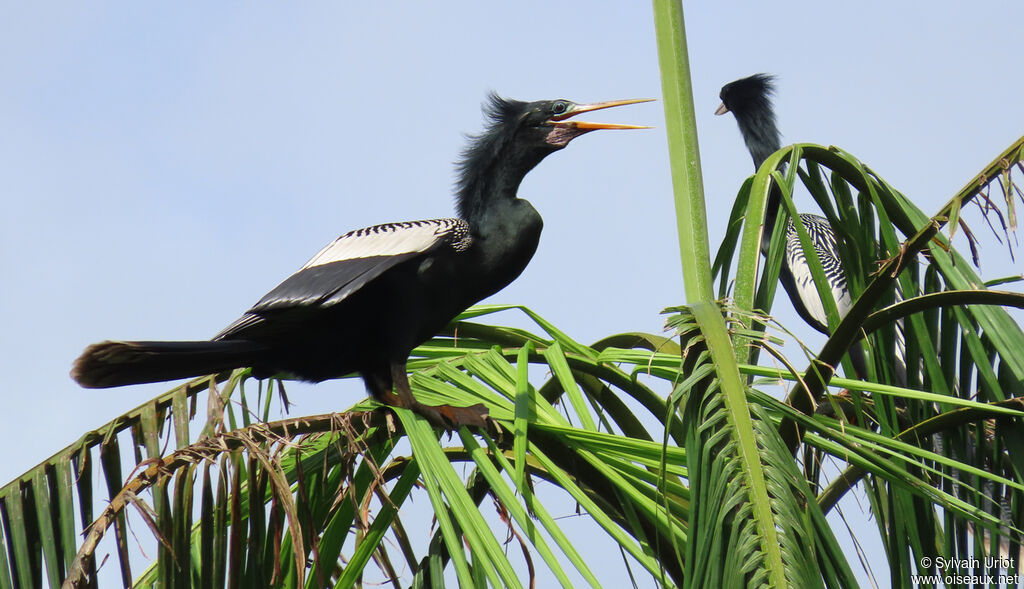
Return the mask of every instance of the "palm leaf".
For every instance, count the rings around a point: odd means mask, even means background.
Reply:
[[[665,520],[666,508],[678,522],[686,516],[687,496],[678,467],[662,471],[663,446],[646,435],[638,438],[575,428],[539,391],[554,391],[558,376],[537,388],[529,383],[527,364],[540,363],[554,372],[577,372],[601,384],[586,383],[568,395],[580,395],[575,404],[585,410],[572,421],[598,423],[604,410],[598,398],[618,387],[654,405],[654,414],[667,415],[664,403],[622,369],[596,359],[603,353],[575,341],[528,309],[522,310],[548,332],[545,338],[520,329],[492,328],[499,338],[523,342],[519,347],[499,346],[465,334],[486,329],[475,324],[455,323],[459,338],[439,337],[422,348],[413,361],[419,367],[411,382],[417,396],[427,402],[487,402],[502,428],[483,436],[484,446],[463,431],[463,447],[444,448],[418,417],[399,414],[401,427],[383,411],[295,419],[230,429],[226,419],[212,428],[216,432],[148,464],[126,483],[91,528],[73,569],[72,584],[91,578],[90,560],[100,538],[132,509],[148,515],[162,547],[155,565],[134,580],[139,586],[157,583],[186,584],[204,579],[240,579],[244,582],[318,586],[326,580],[348,586],[360,579],[373,561],[386,576],[403,566],[384,566],[396,556],[384,547],[385,532],[401,526],[396,509],[412,495],[411,481],[424,482],[438,518],[440,536],[428,555],[399,552],[399,559],[418,578],[450,562],[461,583],[486,579],[492,584],[515,586],[516,570],[498,547],[498,533],[475,509],[488,494],[500,503],[523,540],[564,586],[572,586],[562,567],[567,562],[592,586],[601,586],[567,536],[532,491],[535,478],[556,482],[648,573],[668,582],[679,570],[662,564],[663,548],[684,544],[683,526]],[[517,401],[528,409],[529,425],[520,437],[515,435]],[[400,436],[412,442],[413,459],[394,455],[394,443]],[[635,334],[610,340],[648,346],[660,338]],[[476,466],[465,481],[449,465],[458,458]],[[366,510],[375,493],[386,499],[368,520]],[[189,515],[194,500],[204,503],[203,516],[193,523]],[[355,548],[339,567],[343,545]],[[468,315],[496,312],[495,308],[475,309]],[[686,461],[683,454],[672,457],[672,465]],[[146,489],[153,489],[153,500],[144,499]],[[636,541],[638,529],[646,540]]]
[[[826,386],[835,385],[832,368],[864,332],[870,352],[868,370],[874,380],[932,391],[932,395],[877,390],[864,383],[847,383],[849,396],[838,400],[856,416],[865,415],[869,426],[890,440],[909,439],[924,451],[936,447],[937,453],[917,454],[910,464],[878,466],[879,481],[869,479],[867,487],[883,538],[897,566],[893,576],[914,570],[905,543],[919,556],[971,555],[989,549],[951,540],[983,525],[990,535],[1020,534],[1009,522],[1008,506],[1019,503],[1020,490],[1008,482],[1020,480],[1007,450],[1018,415],[998,417],[1002,436],[982,419],[971,425],[962,422],[945,430],[917,427],[937,418],[939,423],[953,423],[944,417],[964,399],[976,399],[989,409],[1019,394],[1024,334],[1004,309],[1024,301],[1017,293],[990,291],[939,231],[946,221],[968,233],[972,250],[977,248],[960,211],[974,198],[982,198],[991,207],[990,186],[997,180],[1008,210],[1019,193],[1011,172],[1020,168],[1024,137],[1005,150],[930,220],[905,198],[847,152],[809,145],[787,147],[769,158],[739,199],[748,202],[739,265],[758,265],[759,224],[748,222],[761,217],[771,182],[777,184],[792,215],[791,195],[799,179],[820,205],[839,235],[842,258],[856,303],[845,318],[829,317],[834,332],[789,396],[791,405],[809,416],[819,410]],[[770,302],[778,267],[773,261],[775,240],[759,281],[737,279],[736,300],[741,319],[755,305]],[[813,450],[834,453],[806,437],[805,465],[821,464],[822,457]],[[910,472],[930,490],[941,488],[943,494],[919,493],[898,482]],[[730,252],[738,250],[729,238],[720,249],[718,269],[725,276]],[[781,425],[789,447],[796,451],[799,437],[792,420]],[[803,244],[820,291],[825,284],[813,251]],[[897,346],[896,320],[905,321],[907,348]],[[845,475],[857,480],[866,467],[856,464]],[[892,305],[892,286],[897,284],[904,300]],[[815,486],[821,473],[808,466],[805,473]],[[832,487],[825,505],[833,506],[839,487]],[[763,330],[764,324],[744,319],[746,327]],[[830,434],[842,438],[855,431],[843,426],[843,432]],[[881,451],[906,456],[906,448]],[[786,161],[786,176],[773,171]],[[877,259],[884,260],[877,272],[871,272]],[[938,504],[941,513],[927,507]]]

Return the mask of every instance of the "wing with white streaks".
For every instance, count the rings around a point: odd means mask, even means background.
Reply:
[[[836,303],[840,318],[848,312],[852,304],[845,275],[837,253],[838,244],[831,227],[826,218],[810,214],[800,214],[800,220],[812,239],[815,251],[822,265],[833,299]],[[812,275],[797,234],[791,220],[787,230],[785,261],[796,285],[800,301],[809,315],[821,325],[815,328],[827,330],[827,319],[825,310],[813,281]]]
[[[215,339],[228,338],[262,322],[262,315],[267,312],[299,307],[322,307],[338,304],[357,291],[395,266],[439,247],[449,247],[457,251],[464,251],[471,243],[468,224],[460,219],[446,218],[440,219],[379,225],[346,233],[325,247],[295,273],[265,295],[248,312],[217,335]]]
[[[349,232],[327,245],[303,266],[303,269],[345,260],[407,254],[427,251],[442,241],[449,241],[454,248],[461,251],[468,247],[469,229],[465,221],[452,218],[378,225]]]

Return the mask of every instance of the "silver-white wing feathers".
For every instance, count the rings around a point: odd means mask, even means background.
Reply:
[[[335,262],[360,258],[397,255],[422,252],[426,251],[437,245],[439,241],[448,241],[454,249],[461,251],[467,248],[470,240],[468,225],[462,219],[452,218],[384,224],[352,231],[341,236],[326,246],[305,264],[301,269],[306,269]]]
[[[852,301],[843,269],[837,254],[836,236],[826,218],[810,214],[800,214],[800,220],[812,239],[815,251],[821,263],[840,317],[844,317],[852,305]],[[787,264],[798,287],[801,301],[810,315],[824,326],[828,325],[826,313],[813,281],[812,275],[797,234],[791,219],[787,227],[785,254]]]
[[[343,235],[325,247],[296,272],[268,293],[244,315],[213,338],[245,337],[241,332],[263,323],[262,316],[266,313],[305,307],[323,307],[338,304],[390,269],[406,261],[441,247],[446,247],[456,251],[465,251],[473,244],[468,225],[463,219],[446,218],[442,219],[385,224],[352,231]]]

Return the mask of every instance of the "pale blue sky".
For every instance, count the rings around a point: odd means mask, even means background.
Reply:
[[[4,287],[0,292],[0,356],[7,390],[0,430],[0,482],[6,482],[90,430],[167,388],[162,386],[83,391],[66,376],[71,362],[86,344],[103,339],[197,339],[213,335],[339,233],[370,224],[451,215],[453,166],[467,134],[481,129],[480,103],[489,89],[519,99],[565,98],[581,101],[660,96],[650,5],[636,2],[396,3],[32,3],[0,2],[0,266]],[[712,116],[721,84],[759,71],[778,74],[778,113],[785,140],[839,145],[864,161],[930,213],[1024,130],[1020,65],[1024,5],[1018,2],[848,3],[696,2],[686,14],[712,246],[716,248],[731,201],[752,167],[732,118]],[[526,304],[584,342],[625,330],[659,331],[661,308],[683,301],[660,102],[606,111],[598,120],[655,125],[651,131],[593,133],[548,159],[525,180],[521,192],[546,218],[538,255],[518,281],[490,300]],[[328,383],[292,394],[296,414],[345,409],[363,393],[359,384]],[[997,246],[987,248],[983,276],[1019,273]],[[777,312],[791,327],[808,332],[782,302]]]

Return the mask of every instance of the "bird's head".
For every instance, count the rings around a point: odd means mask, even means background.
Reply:
[[[572,118],[580,114],[613,107],[650,101],[652,99],[636,99],[611,101],[588,104],[581,104],[562,99],[526,102],[507,99],[491,94],[485,111],[491,123],[485,134],[499,146],[513,145],[516,152],[543,156],[565,147],[573,139],[591,131],[602,129],[643,129],[648,127],[643,126],[577,121]]]
[[[634,99],[610,101],[587,104],[580,104],[562,99],[526,103],[521,120],[521,127],[527,134],[534,135],[545,144],[555,149],[562,149],[573,139],[594,130],[605,129],[644,129],[650,127],[631,125],[587,122],[572,120],[577,115],[588,112],[624,105],[651,101],[653,99]]]
[[[528,102],[506,99],[492,93],[484,108],[488,124],[483,134],[472,136],[462,158],[458,163],[459,177],[458,181],[460,214],[467,219],[475,210],[481,194],[496,190],[515,191],[524,175],[548,155],[563,148],[580,135],[599,129],[644,129],[650,127],[631,125],[585,122],[572,119],[579,114],[624,105],[650,101],[652,99],[632,99],[583,104],[561,99]]]
[[[722,87],[719,97],[723,101],[714,114],[721,115],[732,111],[738,118],[747,114],[771,111],[771,96],[774,92],[774,76],[761,73],[731,82]]]
[[[756,167],[760,166],[770,155],[781,147],[781,138],[777,126],[771,99],[774,89],[774,77],[767,74],[755,74],[755,75],[728,83],[720,91],[721,104],[715,112],[717,116],[731,111],[736,118],[740,130]]]

